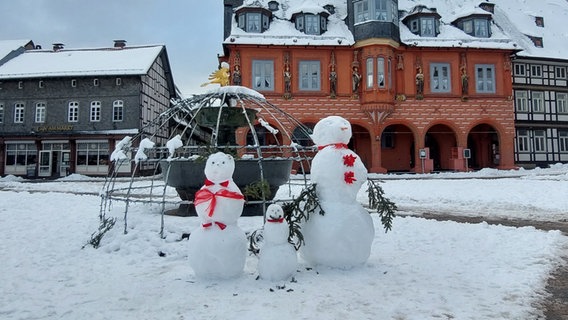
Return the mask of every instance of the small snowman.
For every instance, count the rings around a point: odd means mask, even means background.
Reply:
[[[239,276],[243,272],[247,251],[247,245],[245,233],[238,227],[237,220],[241,216],[244,204],[244,197],[232,178],[235,167],[235,163],[233,157],[222,152],[218,152],[208,157],[204,171],[206,178],[204,186],[196,192],[194,203],[197,214],[201,221],[201,225],[191,233],[188,243],[190,264],[198,277],[207,278],[231,278]]]
[[[344,118],[337,116],[329,116],[319,121],[315,126],[311,138],[318,148],[318,152],[312,160],[311,179],[316,186],[316,192],[320,205],[324,211],[324,216],[316,212],[303,224],[302,228],[305,244],[301,249],[301,255],[307,261],[315,265],[322,265],[341,268],[348,268],[362,264],[368,260],[374,236],[374,225],[370,215],[357,200],[357,195],[363,183],[367,182],[367,170],[357,154],[349,149],[347,145],[352,136],[351,124]]]
[[[284,217],[284,213],[281,206],[277,204],[272,204],[268,206],[266,213],[266,220],[263,233],[264,241],[260,250],[258,269],[260,278],[271,281],[281,281],[289,278],[297,271],[297,254],[293,245],[288,242],[289,232],[289,226]]]

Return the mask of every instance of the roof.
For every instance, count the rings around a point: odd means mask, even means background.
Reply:
[[[0,40],[0,59],[1,59],[5,57],[13,51],[17,50],[24,47],[32,41],[28,39],[26,40]]]
[[[149,46],[135,46],[120,48],[71,49],[62,49],[57,51],[49,50],[28,50],[0,66],[0,79],[51,77],[84,76],[142,75],[147,73],[152,64],[165,48],[163,45],[151,45]]]
[[[399,9],[410,13],[416,5],[423,5],[429,8],[435,8],[441,17],[440,34],[435,38],[421,37],[411,33],[406,26],[400,24],[401,41],[410,45],[429,47],[447,46],[477,48],[497,48],[519,50],[517,56],[550,58],[557,59],[568,59],[568,32],[565,26],[565,20],[568,15],[568,1],[564,0],[493,0],[486,2],[494,5],[494,14],[483,10],[478,6],[485,1],[479,0],[463,0],[458,2],[454,0],[399,0]],[[457,19],[477,14],[491,14],[492,22],[491,30],[492,34],[490,38],[476,38],[470,36],[450,24]],[[537,48],[528,36],[539,37],[543,39],[543,48]],[[537,26],[534,19],[538,16],[544,18],[544,27]]]
[[[272,12],[273,18],[269,29],[262,33],[248,33],[237,26],[236,18],[232,20],[231,32],[229,36],[224,42],[226,44],[253,44],[276,45],[288,45],[292,46],[301,45],[320,45],[349,46],[355,43],[353,37],[344,20],[347,16],[347,0],[284,0],[279,2],[280,3],[278,11]],[[294,24],[290,20],[293,15],[300,12],[317,14],[323,12],[330,14],[328,18],[327,31],[321,35],[308,35],[296,29]],[[268,3],[271,0],[245,0],[242,7],[261,7],[268,10]],[[323,7],[327,5],[333,5],[335,10],[331,13]]]

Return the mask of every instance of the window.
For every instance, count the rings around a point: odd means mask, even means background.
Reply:
[[[14,113],[14,123],[23,123],[24,121],[25,109],[25,105],[22,103],[17,103],[15,104]]]
[[[420,32],[419,23],[420,20],[419,19],[415,19],[410,22],[410,31],[416,34]]]
[[[515,94],[515,106],[517,111],[520,112],[528,112],[528,95],[527,91],[516,91]]]
[[[299,90],[320,90],[320,61],[299,61]]]
[[[517,133],[517,150],[520,152],[528,152],[529,150],[529,138],[528,131],[526,130],[519,130]]]
[[[450,65],[446,63],[431,63],[430,66],[430,76],[431,92],[450,92]]]
[[[535,130],[534,133],[534,151],[539,152],[545,152],[546,150],[546,135],[544,130]]]
[[[122,84],[122,79],[120,78],[116,78],[115,81],[115,85],[117,86],[121,86]]]
[[[489,65],[484,64],[475,66],[476,70],[476,91],[479,93],[495,93],[495,78],[494,65]]]
[[[97,87],[98,85],[99,87],[99,79],[95,78],[94,80],[93,78],[93,86]]]
[[[542,77],[542,66],[540,65],[532,65],[530,69],[531,71],[531,76],[536,77]]]
[[[89,166],[108,165],[109,159],[109,146],[108,142],[97,142],[97,141],[85,143],[86,142],[77,143],[77,166]]]
[[[252,78],[253,89],[257,90],[272,91],[274,90],[274,62],[270,60],[253,60],[252,65]]]
[[[0,103],[0,123],[3,123],[4,121],[4,104]]]
[[[556,78],[560,80],[566,80],[566,68],[564,67],[556,67],[555,70]]]
[[[421,30],[420,35],[423,36],[428,37],[432,37],[436,36],[435,22],[434,18],[422,18],[420,19],[421,23]]]
[[[475,19],[474,22],[475,33],[473,34],[477,37],[482,37],[486,38],[490,36],[488,30],[489,28],[488,24],[488,20],[482,19]]]
[[[6,143],[6,173],[15,173],[20,172],[25,173],[25,171],[18,170],[17,167],[19,167],[24,170],[27,165],[36,164],[37,162],[37,149],[35,143]]]
[[[69,103],[68,108],[68,122],[78,122],[79,110],[79,103],[75,101],[73,101]]]
[[[92,103],[91,101],[90,114],[90,121],[92,122],[96,122],[100,121],[101,117],[101,102],[99,101],[93,101]]]
[[[568,152],[568,131],[558,131],[559,143],[559,148],[561,152],[566,153]]]
[[[269,25],[269,16],[262,11],[252,12],[241,12],[240,13],[238,9],[237,16],[238,27],[248,32],[255,33],[259,33],[263,32],[268,29]],[[251,10],[248,7],[247,10]]]
[[[46,119],[46,103],[44,102],[38,102],[37,104],[36,102],[35,113],[35,122],[38,123],[44,123]]]
[[[526,65],[524,64],[515,64],[514,67],[514,75],[519,76],[525,76]]]
[[[304,15],[305,21],[305,33],[308,34],[316,35],[320,34],[319,17],[319,16],[311,14],[306,14]]]
[[[378,59],[377,57],[377,84],[379,88],[384,88],[385,86],[385,60],[383,57],[379,57]]]
[[[544,93],[542,92],[532,92],[532,100],[531,98],[532,104],[532,111],[536,113],[544,113]]]
[[[374,59],[372,58],[368,58],[366,61],[366,76],[367,88],[372,88],[374,84],[374,65],[373,63]]]
[[[38,83],[38,87],[40,88],[44,88],[44,81],[40,80]]]
[[[359,23],[371,20],[392,22],[398,24],[398,7],[395,0],[361,0],[359,1],[354,1],[355,23]]]
[[[115,122],[119,122],[123,121],[124,109],[124,105],[122,100],[117,100],[113,102],[113,121]]]
[[[556,93],[556,107],[557,113],[568,114],[568,93]]]
[[[77,80],[76,79],[72,79],[71,82],[71,87],[76,87],[77,85]]]

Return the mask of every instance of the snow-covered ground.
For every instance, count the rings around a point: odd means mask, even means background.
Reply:
[[[313,268],[302,261],[293,281],[274,283],[257,279],[257,257],[247,257],[244,274],[239,279],[218,281],[197,279],[188,263],[186,240],[180,240],[182,233],[189,232],[199,224],[197,218],[165,216],[165,239],[160,239],[160,206],[133,202],[128,209],[128,234],[123,234],[124,203],[114,201],[111,214],[119,218],[116,226],[104,237],[100,248],[83,247],[97,228],[103,180],[74,175],[53,182],[35,183],[11,176],[0,178],[0,318],[5,319],[506,319],[536,319],[540,314],[538,301],[547,298],[544,290],[546,279],[568,253],[568,238],[557,231],[539,231],[532,227],[517,228],[491,225],[433,221],[417,217],[396,217],[392,232],[384,233],[378,217],[374,215],[376,234],[370,259],[365,265],[349,270]],[[423,175],[372,175],[382,180],[386,196],[395,202],[404,214],[436,213],[558,221],[568,220],[568,165],[556,165],[549,169],[507,171],[485,170],[478,172]],[[241,217],[239,224],[244,231],[261,228],[261,217]],[[360,191],[359,200],[365,203],[365,193]],[[169,190],[168,195],[175,199],[175,192]]]

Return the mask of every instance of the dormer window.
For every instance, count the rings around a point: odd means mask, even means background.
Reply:
[[[265,9],[261,8],[242,8],[236,12],[236,18],[238,23],[238,27],[242,29],[247,32],[254,33],[261,33],[265,31],[269,28],[269,24],[271,15],[271,12]]]
[[[425,37],[435,37],[439,34],[440,16],[435,8],[428,8],[424,6],[420,5],[413,8],[413,10],[403,19],[403,23],[406,24],[412,33]]]
[[[470,17],[458,20],[453,24],[455,25],[467,34],[472,36],[482,38],[488,38],[491,36],[490,27],[490,18],[485,16],[477,16],[475,17]]]
[[[318,14],[302,13],[297,14],[293,15],[293,21],[295,22],[295,26],[297,30],[302,31],[306,34],[315,35],[320,35],[326,31],[327,31],[327,14],[322,13]]]
[[[539,16],[536,16],[535,18],[535,22],[536,26],[540,27],[544,27],[544,18]]]

